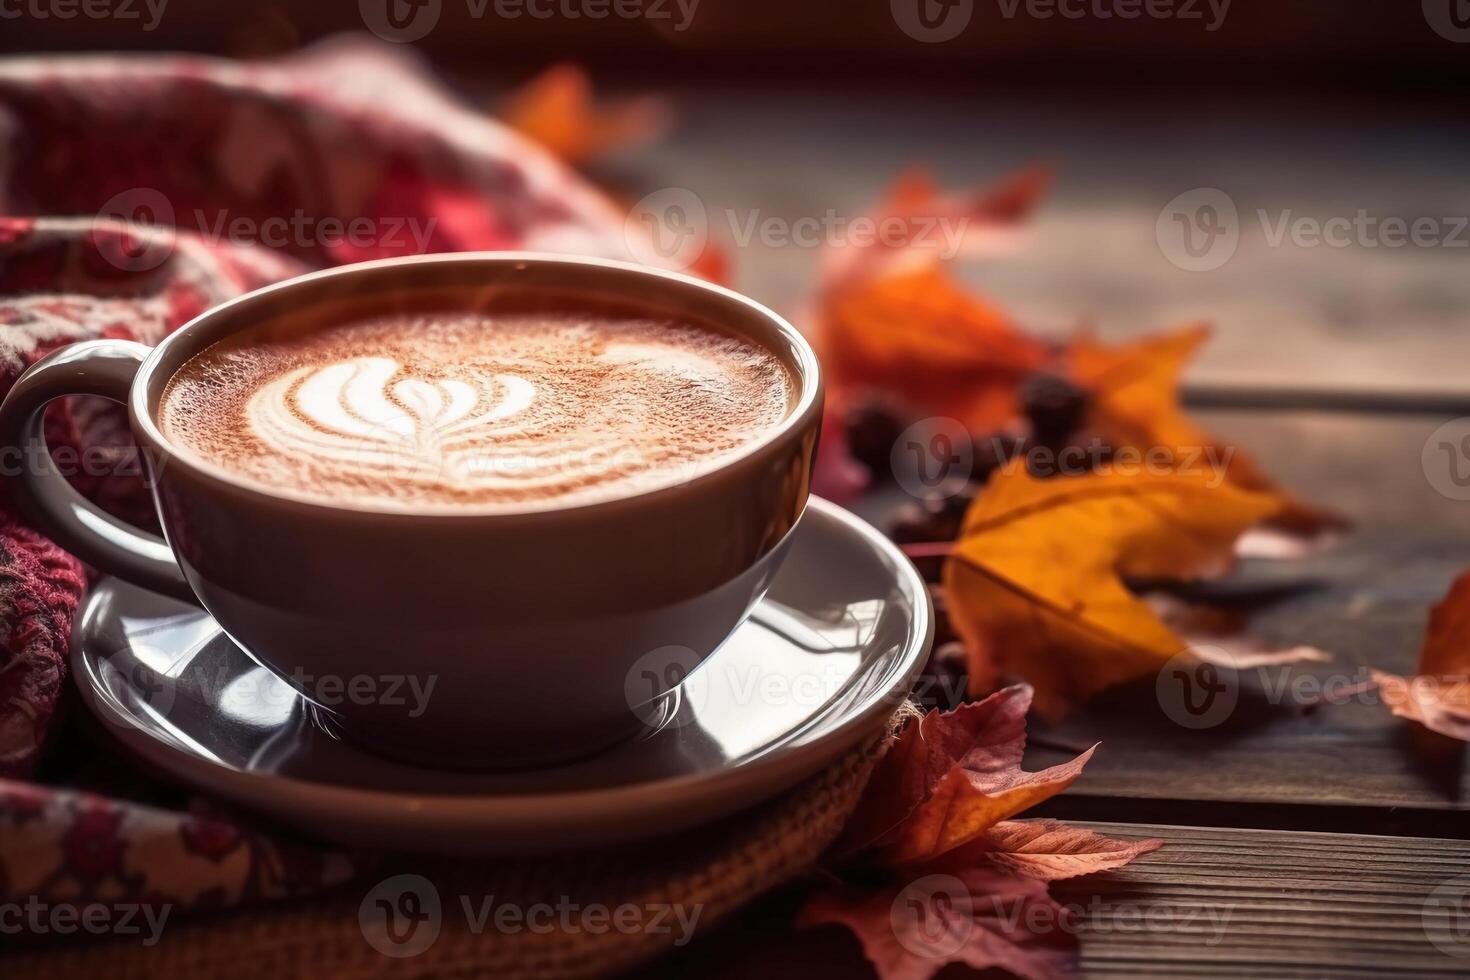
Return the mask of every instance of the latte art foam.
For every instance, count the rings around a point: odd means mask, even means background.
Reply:
[[[394,506],[531,506],[591,502],[671,485],[706,471],[783,421],[791,398],[790,376],[774,355],[756,344],[687,323],[541,313],[518,315],[384,316],[288,337],[240,337],[215,345],[186,363],[169,383],[160,414],[165,435],[204,459],[269,488],[347,503]]]

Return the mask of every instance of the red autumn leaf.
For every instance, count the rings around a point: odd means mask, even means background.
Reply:
[[[1470,571],[1466,571],[1453,582],[1445,597],[1432,609],[1416,676],[1409,678],[1375,670],[1371,674],[1378,685],[1384,701],[1396,715],[1411,720],[1431,731],[1460,741],[1470,741]]]
[[[1076,779],[1095,747],[1070,762],[1033,774],[1019,768],[1025,744],[1025,718],[1033,693],[1028,686],[1014,686],[945,714],[935,710],[906,728],[878,766],[835,851],[840,854],[866,853],[869,858],[891,866],[925,863],[983,837],[997,823],[1063,790]]]
[[[1043,882],[980,867],[949,874],[932,874],[879,889],[836,886],[813,893],[798,920],[798,927],[840,923],[855,933],[880,980],[926,980],[949,963],[962,963],[978,970],[999,969],[1030,980],[1047,980],[1071,972],[1075,964],[1076,935],[1066,909],[1051,900]]]
[[[1141,855],[1162,847],[1161,840],[1126,841],[1113,839],[1084,828],[1072,826],[1047,818],[1021,821],[1004,821],[992,827],[986,836],[987,858],[1001,868],[1030,877],[1045,880],[1068,878],[1121,867]]]

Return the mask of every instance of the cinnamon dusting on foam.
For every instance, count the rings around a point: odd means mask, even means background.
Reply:
[[[192,453],[260,486],[333,502],[372,506],[527,508],[596,502],[676,484],[708,470],[781,423],[789,412],[793,383],[776,355],[754,343],[703,327],[674,321],[538,312],[509,314],[392,314],[289,335],[252,331],[212,346],[187,362],[168,383],[159,413],[163,434]]]

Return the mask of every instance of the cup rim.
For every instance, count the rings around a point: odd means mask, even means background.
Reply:
[[[715,480],[816,426],[823,407],[823,375],[813,347],[795,326],[770,308],[734,290],[678,272],[601,257],[527,251],[479,251],[391,257],[318,270],[266,285],[209,308],[169,334],[145,358],[130,387],[127,405],[133,431],[168,467],[181,466],[196,478],[241,493],[293,506],[386,518],[437,521],[457,519],[534,519],[569,514],[592,514],[632,507]],[[155,372],[181,348],[188,350],[179,363],[207,348],[212,339],[188,351],[204,324],[275,296],[327,280],[344,279],[385,268],[484,264],[513,267],[531,264],[593,269],[661,280],[677,289],[694,290],[735,306],[765,321],[789,347],[794,362],[788,368],[799,397],[780,423],[707,470],[680,481],[602,500],[534,507],[468,505],[440,509],[386,506],[371,502],[336,501],[250,481],[175,444],[164,435],[147,401]]]

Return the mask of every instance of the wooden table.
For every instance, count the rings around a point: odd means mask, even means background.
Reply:
[[[1100,739],[1103,746],[1077,785],[1036,813],[1090,823],[1113,835],[1164,838],[1165,847],[1118,872],[1057,884],[1055,895],[1082,912],[1082,962],[1087,973],[1172,976],[1470,976],[1470,819],[1464,755],[1427,764],[1412,749],[1405,724],[1367,697],[1311,707],[1311,692],[1361,681],[1365,665],[1410,673],[1421,642],[1428,607],[1470,562],[1470,505],[1436,493],[1420,465],[1425,438],[1448,417],[1470,414],[1470,332],[1462,329],[1470,299],[1465,249],[1291,248],[1267,242],[1255,214],[1465,214],[1461,177],[1470,159],[1470,136],[1443,128],[1429,104],[1366,116],[1346,106],[1182,102],[1094,103],[956,92],[929,93],[918,112],[901,96],[840,97],[836,92],[752,94],[748,88],[684,93],[685,127],[662,145],[617,162],[618,177],[642,191],[677,184],[702,196],[719,240],[721,223],[758,214],[792,219],[831,207],[856,214],[899,167],[923,158],[950,182],[975,182],[1039,156],[1060,163],[1057,194],[1040,215],[1029,246],[967,269],[966,275],[1042,332],[1065,330],[1087,317],[1112,337],[1201,317],[1216,320],[1221,334],[1189,378],[1205,422],[1253,451],[1291,488],[1352,515],[1358,528],[1336,551],[1282,565],[1250,564],[1244,579],[1286,576],[1307,586],[1260,610],[1253,620],[1270,643],[1315,645],[1334,653],[1334,662],[1242,674],[1237,705],[1218,725],[1194,731],[1170,720],[1151,679],[1104,695],[1060,727],[1036,730],[1026,767],[1041,769]],[[793,941],[776,931],[790,897],[776,896],[725,936],[703,941],[670,964],[669,973],[864,975],[855,942],[835,929]],[[1234,196],[1245,220],[1238,255],[1215,273],[1187,273],[1164,261],[1152,237],[1155,218],[1170,197],[1195,186],[1221,186]],[[799,317],[817,266],[816,250],[756,242],[731,249],[739,287]]]

